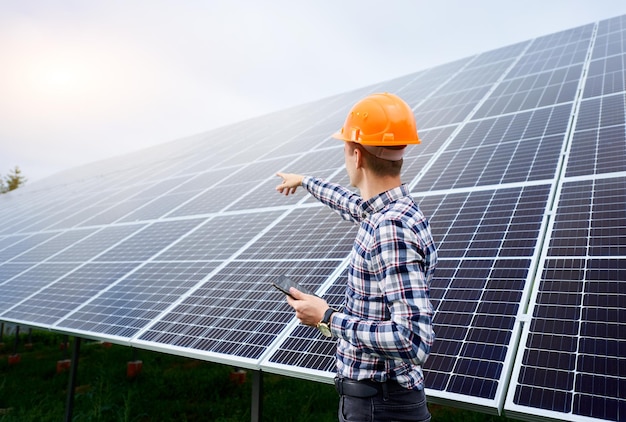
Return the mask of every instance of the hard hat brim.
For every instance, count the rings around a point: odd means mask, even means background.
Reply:
[[[343,129],[342,129],[330,135],[334,138],[342,141],[359,143],[359,144],[371,146],[399,146],[411,144],[420,144],[421,142],[417,133],[415,134],[415,138],[410,140],[402,140],[390,139],[382,141],[369,141],[366,139],[359,138],[357,139],[353,139],[346,137],[343,133]]]

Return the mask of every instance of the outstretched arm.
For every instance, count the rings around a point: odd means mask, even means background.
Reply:
[[[278,172],[276,175],[282,178],[283,182],[276,187],[276,191],[287,196],[295,192],[299,186],[303,186],[315,199],[335,210],[346,220],[358,223],[362,217],[363,211],[361,208],[362,200],[360,196],[338,184],[329,182],[313,177],[296,174]]]

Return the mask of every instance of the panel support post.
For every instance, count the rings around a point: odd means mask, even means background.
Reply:
[[[64,422],[71,422],[72,418],[74,401],[76,378],[77,376],[81,337],[75,337],[72,354],[72,359],[71,363],[69,379],[68,383],[66,405],[65,417]]]
[[[251,411],[251,422],[260,422],[261,420],[262,407],[263,387],[263,375],[261,370],[253,370],[252,388]]]

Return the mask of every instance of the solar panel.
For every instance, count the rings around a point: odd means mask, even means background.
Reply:
[[[436,341],[424,369],[428,397],[432,401],[528,419],[625,420],[626,340],[625,281],[626,229],[626,17],[618,17],[529,40],[373,85],[73,170],[0,196],[0,320],[86,337],[325,382],[334,376],[335,342],[298,323],[282,294],[270,287],[272,279],[285,273],[339,307],[343,301],[349,255],[357,229],[301,191],[286,198],[275,193],[277,171],[305,173],[347,185],[341,143],[331,137],[354,102],[371,92],[396,92],[413,107],[423,143],[407,150],[401,176],[429,220],[441,259],[431,286]]]
[[[3,311],[3,315],[10,308],[66,274],[77,268],[78,264],[39,263],[30,267],[17,267],[22,271],[16,274],[4,276],[3,270],[3,278],[7,278],[0,286],[0,307]],[[10,267],[10,264],[4,264],[1,268],[15,269],[15,267]]]
[[[145,227],[145,224],[128,224],[130,225],[111,226],[103,227],[88,237],[86,237],[49,258],[49,262],[71,262],[82,263],[90,260],[101,254],[105,251],[116,245],[123,240],[131,236],[138,231]]]
[[[533,298],[531,323],[526,326],[519,355],[521,362],[514,372],[515,388],[508,406],[514,410],[560,418],[589,417],[599,420],[621,420],[626,410],[623,393],[626,341],[626,315],[624,305],[626,298],[624,258],[626,251],[624,239],[626,220],[622,205],[626,199],[626,174],[621,177],[565,183],[561,192],[547,256],[542,263],[541,278]]]
[[[626,254],[626,214],[623,205],[626,200],[626,179],[624,153],[626,148],[624,84],[626,50],[623,43],[626,18],[620,17],[598,23],[585,79],[568,155],[565,175],[558,184],[558,194],[548,235],[528,313],[532,318],[525,324],[506,408],[516,415],[532,415],[571,420],[606,420],[617,421],[626,419],[625,379],[626,357],[626,314],[624,310],[626,299],[624,258]]]
[[[337,263],[325,261],[234,261],[222,268],[184,300],[139,336],[138,341],[143,347],[166,351],[171,347],[192,356],[209,354],[219,361],[246,367],[257,362],[293,318],[293,312],[286,302],[283,294],[271,287],[271,281],[280,274],[288,274],[301,281],[305,287],[315,290],[335,269]]]
[[[178,300],[215,268],[215,263],[207,262],[193,262],[173,263],[155,262],[146,264],[129,273],[133,266],[128,263],[118,264],[118,268],[126,267],[127,271],[121,274],[111,283],[84,303],[80,302],[55,323],[54,329],[82,333],[91,337],[100,339],[115,338],[128,340],[142,328],[151,323],[167,308]],[[44,293],[52,289],[48,288]]]
[[[4,249],[0,250],[0,257],[3,263],[11,260],[23,253],[44,243],[55,236],[59,236],[59,233],[38,233],[28,236],[8,236],[5,243],[6,245]]]
[[[84,229],[82,230],[78,230],[63,232],[53,237],[48,241],[40,243],[36,246],[18,255],[10,260],[9,262],[25,262],[38,263],[47,260],[60,251],[80,241],[94,232],[94,230]]]
[[[103,262],[116,261],[120,262],[127,261],[143,261],[148,259],[162,250],[176,240],[177,240],[204,221],[204,219],[192,219],[188,220],[176,220],[172,221],[156,222],[140,230],[95,258],[98,262]]]
[[[33,294],[24,301],[10,308],[5,312],[3,317],[15,323],[22,323],[51,324],[88,300],[132,269],[138,264],[128,263],[123,264],[115,263],[91,263],[83,266],[70,273],[66,274]]]

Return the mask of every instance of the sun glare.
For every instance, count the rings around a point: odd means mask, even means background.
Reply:
[[[65,67],[57,67],[55,68],[47,69],[42,76],[41,81],[44,85],[61,90],[66,89],[71,89],[78,81],[79,76],[80,76],[76,70]]]
[[[47,41],[38,38],[12,47],[16,53],[13,61],[0,69],[0,113],[11,114],[13,121],[29,121],[34,115],[42,125],[64,125],[67,120],[100,121],[132,112],[145,113],[144,105],[152,106],[154,98],[162,93],[163,89],[154,90],[157,75],[163,74],[163,69],[156,67],[150,55],[138,53],[132,46],[94,39],[88,46],[78,42],[66,44],[57,40]],[[132,102],[126,100],[130,97],[134,98]]]
[[[79,63],[68,61],[39,62],[32,67],[30,77],[31,86],[34,93],[46,96],[61,97],[76,97],[89,88],[89,82],[90,76],[88,70]]]

